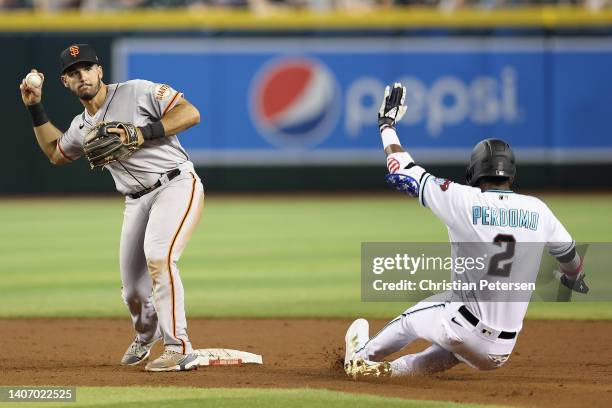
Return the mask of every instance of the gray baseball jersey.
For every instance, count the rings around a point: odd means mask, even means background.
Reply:
[[[119,121],[130,122],[139,127],[158,120],[180,100],[183,94],[164,84],[159,84],[144,80],[131,80],[126,82],[108,85],[108,92],[105,102],[93,117],[85,110],[74,118],[69,128],[58,141],[58,149],[66,159],[75,160],[83,155],[83,145],[85,137],[92,127],[101,122],[112,121]],[[114,178],[117,190],[124,195],[138,191],[155,183],[159,178],[161,174],[173,169],[190,159],[175,135],[163,138],[147,141],[130,157],[106,166]],[[125,107],[136,107],[131,109]]]
[[[147,141],[131,156],[105,166],[113,176],[118,191],[125,195],[143,190],[160,182],[160,187],[137,199],[126,197],[124,216],[120,246],[120,263],[123,298],[130,312],[137,335],[136,343],[149,344],[163,337],[165,347],[183,354],[191,353],[192,348],[187,332],[187,324],[184,307],[184,290],[177,265],[182,252],[200,219],[204,200],[203,186],[188,157],[175,135],[169,135],[163,138]],[[95,115],[91,116],[86,110],[74,118],[69,129],[58,139],[57,145],[60,152],[66,159],[75,160],[82,155],[85,136],[98,122],[119,121],[130,122],[140,127],[162,118],[183,97],[181,93],[164,84],[158,84],[143,80],[132,80],[122,83],[108,85],[108,92],[104,103]],[[178,168],[181,174],[171,180],[164,174]]]

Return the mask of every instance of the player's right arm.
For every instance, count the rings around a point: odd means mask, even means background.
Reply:
[[[415,163],[414,159],[401,145],[394,126],[402,117],[407,109],[404,105],[406,92],[405,88],[399,83],[395,83],[392,88],[387,86],[381,107],[378,114],[378,122],[384,149],[387,156],[387,166],[389,173],[386,177],[388,183],[398,190],[418,199],[421,204],[429,209],[448,226],[452,225],[457,217],[457,213],[466,197],[473,193],[474,188],[437,178]]]
[[[33,87],[27,84],[24,77],[20,85],[20,89],[23,102],[32,117],[34,132],[39,146],[43,152],[53,165],[62,165],[71,161],[63,156],[58,146],[58,141],[63,133],[52,124],[47,118],[41,103],[42,95],[42,83],[40,87]],[[43,81],[44,83],[44,74],[38,73]],[[36,69],[30,72],[37,73]]]

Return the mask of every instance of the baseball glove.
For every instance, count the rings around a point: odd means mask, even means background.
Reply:
[[[125,122],[111,121],[113,122],[102,122],[93,127],[85,137],[84,148],[84,152],[89,162],[92,169],[104,166],[115,161],[128,157],[139,148],[137,130],[133,124]],[[119,128],[124,130],[127,136],[125,143],[122,139],[119,134],[108,131],[112,128]]]

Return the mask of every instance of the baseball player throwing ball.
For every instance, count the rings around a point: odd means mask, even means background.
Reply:
[[[417,164],[401,145],[394,126],[405,113],[405,89],[397,83],[392,87],[387,87],[378,120],[389,171],[388,182],[398,189],[417,199],[446,224],[453,251],[451,256],[462,250],[461,243],[473,243],[465,247],[476,254],[480,245],[482,253],[496,247],[496,254],[487,258],[488,273],[501,280],[516,277],[523,282],[534,282],[538,272],[542,251],[545,247],[560,263],[561,282],[574,290],[585,294],[588,290],[582,272],[582,262],[571,236],[546,205],[537,198],[515,193],[511,189],[516,172],[513,152],[507,143],[498,139],[486,139],[477,144],[472,153],[466,176],[467,186],[436,178]],[[354,379],[428,374],[446,370],[461,362],[482,370],[489,370],[501,367],[508,359],[513,349],[527,309],[529,297],[504,301],[489,301],[478,291],[453,290],[430,297],[410,308],[387,324],[379,333],[370,338],[366,319],[359,319],[352,323],[346,334],[345,372]],[[417,339],[424,339],[431,343],[430,347],[420,353],[405,355],[391,362],[384,361],[385,357],[400,350]],[[468,282],[473,278],[467,270],[462,279]]]
[[[204,200],[203,186],[187,154],[176,137],[178,133],[199,123],[199,112],[182,94],[167,85],[138,79],[109,85],[103,82],[103,69],[93,48],[86,44],[75,44],[62,51],[60,56],[62,84],[79,99],[85,109],[75,117],[67,131],[59,131],[48,119],[41,101],[44,74],[34,70],[22,81],[20,88],[23,101],[31,116],[35,135],[40,148],[54,165],[69,164],[85,154],[92,168],[106,168],[111,174],[120,193],[125,196],[125,209],[120,245],[120,266],[124,300],[129,310],[137,335],[121,360],[121,365],[136,365],[146,360],[154,343],[163,338],[165,348],[162,355],[145,366],[146,371],[181,371],[196,368],[199,362],[188,337],[184,303],[184,291],[177,265],[178,260],[200,218]]]

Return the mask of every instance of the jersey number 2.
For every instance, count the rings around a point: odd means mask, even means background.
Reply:
[[[503,247],[502,243],[506,243],[506,247],[505,251],[492,256],[489,266],[488,275],[504,277],[508,277],[510,274],[512,266],[512,262],[507,262],[502,266],[500,268],[500,263],[512,259],[515,253],[515,247],[516,243],[515,238],[511,235],[503,234],[499,234],[494,238],[493,243],[499,247]]]

